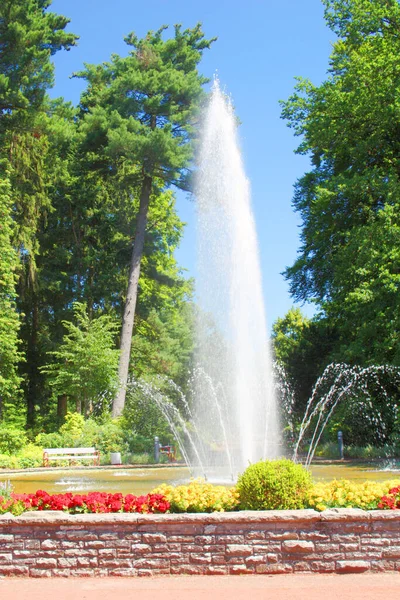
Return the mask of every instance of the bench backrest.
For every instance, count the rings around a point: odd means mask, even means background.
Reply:
[[[97,453],[96,448],[92,447],[88,447],[90,448],[52,448],[44,449],[43,452],[48,454],[49,455],[55,454],[59,455],[63,454],[67,455],[72,454],[88,454],[92,453],[93,454]]]

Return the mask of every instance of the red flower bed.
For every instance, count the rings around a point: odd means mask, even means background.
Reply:
[[[59,510],[71,513],[113,513],[117,512],[134,513],[164,513],[169,510],[170,504],[162,494],[149,494],[141,496],[137,496],[130,494],[124,495],[120,493],[111,494],[100,492],[91,492],[87,494],[74,494],[70,493],[60,494],[49,494],[41,489],[33,494],[16,494],[12,493],[9,500],[0,496],[0,514],[8,511],[18,514],[28,510]]]
[[[400,509],[400,486],[390,489],[387,495],[383,496],[378,504],[378,509]]]

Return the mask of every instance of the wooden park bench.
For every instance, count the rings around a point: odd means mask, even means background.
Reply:
[[[68,460],[70,465],[80,460],[93,460],[93,465],[98,466],[100,465],[100,452],[93,447],[87,448],[48,448],[43,450],[43,466],[48,467],[50,461]]]

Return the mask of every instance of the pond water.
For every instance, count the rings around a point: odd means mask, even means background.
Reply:
[[[41,488],[50,493],[60,493],[69,492],[82,493],[93,491],[132,493],[139,495],[147,493],[164,482],[175,485],[187,482],[190,478],[190,471],[185,467],[176,466],[172,467],[119,467],[95,469],[91,468],[69,469],[59,469],[53,468],[19,472],[0,472],[0,481],[10,480],[16,493],[32,493]],[[386,461],[386,463],[357,464],[353,463],[336,464],[317,464],[311,465],[311,472],[314,480],[319,481],[323,480],[344,479],[363,481],[367,480],[380,481],[392,479],[400,479],[400,463]],[[225,481],[226,486],[233,483]],[[217,478],[211,482],[219,482]]]

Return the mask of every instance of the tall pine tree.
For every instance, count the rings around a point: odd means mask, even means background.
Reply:
[[[162,36],[165,27],[140,39],[131,33],[125,40],[132,49],[126,59],[114,55],[109,63],[98,66],[88,66],[80,76],[86,78],[89,86],[80,103],[85,116],[83,129],[87,135],[87,152],[91,152],[97,168],[110,169],[110,159],[114,168],[118,168],[118,161],[123,157],[131,166],[127,180],[132,189],[138,190],[139,208],[133,239],[132,253],[121,335],[121,349],[119,370],[120,388],[113,404],[113,417],[120,416],[124,407],[137,293],[150,204],[156,202],[160,192],[171,184],[183,189],[188,189],[188,169],[193,151],[191,143],[195,121],[203,94],[202,86],[207,80],[198,73],[197,67],[204,49],[209,48],[212,41],[205,39],[201,28],[198,24],[194,29],[182,31],[180,26],[175,26],[175,36],[165,41]]]

